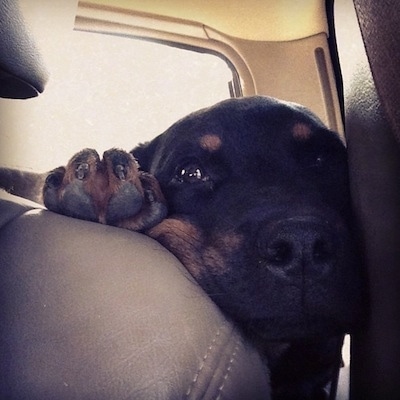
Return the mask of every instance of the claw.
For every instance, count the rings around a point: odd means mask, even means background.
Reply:
[[[123,165],[119,164],[114,167],[114,172],[119,179],[123,181],[126,179],[126,169]]]
[[[145,194],[148,201],[151,203],[155,202],[155,198],[154,193],[150,190],[145,190]]]
[[[89,170],[89,164],[87,163],[81,163],[83,164],[79,164],[75,170],[75,175],[77,179],[82,180],[85,178]]]

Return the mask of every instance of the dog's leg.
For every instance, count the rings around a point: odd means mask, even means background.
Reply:
[[[42,188],[48,173],[43,174],[7,168],[0,168],[0,188],[4,189],[9,193],[43,204],[42,192]]]

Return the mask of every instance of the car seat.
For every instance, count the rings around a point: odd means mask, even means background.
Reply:
[[[364,328],[353,337],[351,371],[351,399],[398,399],[400,395],[400,188],[400,114],[399,110],[400,92],[400,42],[398,38],[400,15],[400,3],[395,0],[380,2],[372,0],[353,0],[362,35],[359,40],[353,35],[338,43],[339,56],[345,85],[344,94],[345,127],[348,149],[352,195],[359,229],[368,283],[369,315]],[[336,19],[336,30],[341,29],[341,21]],[[338,1],[338,6],[346,2]]]
[[[0,397],[7,400],[85,399],[219,399],[269,399],[268,372],[258,354],[246,341],[239,330],[226,319],[173,255],[152,239],[138,233],[57,215],[44,209],[40,205],[2,192],[0,198]],[[37,51],[23,25],[21,15],[14,0],[1,0],[0,5],[0,96],[12,98],[29,98],[43,91],[47,76]]]

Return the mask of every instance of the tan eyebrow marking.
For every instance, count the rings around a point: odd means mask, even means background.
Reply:
[[[199,143],[202,148],[211,152],[215,152],[216,151],[221,147],[222,143],[221,139],[218,135],[212,134],[205,134],[200,138]]]
[[[300,141],[305,141],[309,139],[311,135],[311,130],[309,126],[303,123],[297,123],[293,126],[292,131],[292,133],[294,138]]]

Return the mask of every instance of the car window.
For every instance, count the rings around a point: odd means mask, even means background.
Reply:
[[[217,56],[119,36],[73,31],[71,17],[57,9],[56,5],[63,6],[61,0],[43,0],[40,11],[36,3],[25,0],[22,5],[32,31],[43,54],[50,73],[50,79],[43,94],[37,98],[26,100],[0,99],[0,164],[21,168],[46,171],[66,162],[73,153],[85,147],[97,148],[100,153],[111,147],[118,147],[128,150],[132,149],[137,143],[149,140],[165,130],[175,121],[192,111],[205,107],[230,96],[229,83],[232,79],[232,73],[226,62]],[[46,3],[50,13],[46,19]]]

